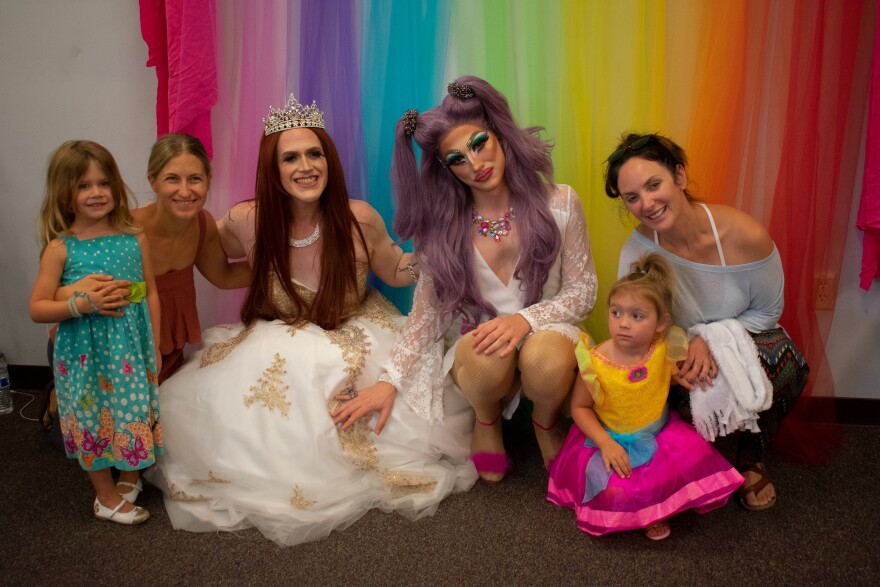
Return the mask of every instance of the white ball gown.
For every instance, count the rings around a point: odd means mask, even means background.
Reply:
[[[478,477],[468,457],[473,414],[465,398],[451,384],[444,392],[444,421],[426,422],[398,395],[386,426],[378,437],[372,431],[377,416],[363,419],[345,432],[331,421],[330,413],[338,404],[334,396],[347,389],[368,386],[376,381],[406,320],[386,298],[366,286],[367,264],[358,263],[359,296],[348,296],[346,318],[337,330],[325,330],[309,322],[257,321],[248,328],[240,324],[211,328],[204,333],[204,347],[160,387],[166,453],[146,477],[165,491],[165,504],[174,528],[192,531],[238,530],[253,526],[278,544],[291,545],[327,536],[332,530],[346,528],[373,507],[414,519],[434,513],[444,496],[469,489]],[[309,303],[315,293],[296,283],[297,291]],[[278,283],[272,294],[286,300]]]

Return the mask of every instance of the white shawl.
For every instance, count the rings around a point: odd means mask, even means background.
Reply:
[[[772,402],[772,386],[759,361],[757,349],[751,337],[742,325],[735,319],[726,319],[708,324],[697,324],[688,329],[688,339],[699,336],[705,340],[718,366],[718,374],[711,387],[704,391],[698,388],[690,394],[691,409],[695,428],[709,442],[738,430],[758,431],[758,413],[769,408]]]

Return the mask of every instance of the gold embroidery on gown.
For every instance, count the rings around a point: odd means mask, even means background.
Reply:
[[[214,364],[224,359],[240,344],[249,336],[253,329],[253,324],[246,327],[240,332],[228,340],[208,345],[201,357],[199,368],[204,368]]]
[[[347,387],[355,387],[356,381],[360,375],[366,363],[366,359],[370,352],[372,345],[363,329],[358,326],[344,323],[339,329],[324,331],[330,342],[340,347],[346,365],[345,370],[348,375],[346,382]]]
[[[371,322],[379,326],[397,333],[401,332],[402,326],[392,318],[402,315],[392,302],[375,290],[368,291],[368,293],[358,313]]]
[[[282,377],[288,372],[283,368],[286,360],[276,353],[272,364],[264,370],[256,385],[251,386],[250,390],[254,395],[244,396],[245,406],[249,408],[256,401],[262,402],[271,411],[278,410],[286,419],[291,404],[286,398],[286,393],[289,388]]]
[[[291,496],[289,501],[292,506],[298,509],[310,509],[318,502],[315,500],[306,499],[298,485],[295,485],[292,490]]]
[[[378,458],[373,436],[372,428],[370,424],[370,418],[363,417],[347,429],[343,430],[340,425],[335,426],[337,431],[343,451],[352,463],[360,470],[378,470]],[[340,406],[341,402],[331,398],[328,408],[331,413]]]
[[[166,480],[166,485],[168,489],[169,497],[174,501],[186,502],[205,501],[209,498],[201,495],[195,496],[190,495],[180,489],[174,484]]]
[[[203,495],[191,495],[180,489],[163,475],[168,490],[169,496],[173,501],[187,502],[204,501],[210,499]],[[197,481],[201,483],[230,484],[230,481],[217,477],[212,471],[208,471],[208,480]]]
[[[429,475],[401,472],[388,469],[384,469],[380,471],[380,480],[386,486],[392,488],[393,493],[397,496],[407,495],[417,493],[431,493],[435,488],[437,483],[435,479]]]
[[[291,337],[295,336],[297,332],[298,332],[310,324],[307,320],[300,320],[295,323],[288,326],[287,330]]]
[[[226,480],[216,476],[213,471],[209,471],[208,478],[207,482],[211,483],[226,484],[232,483],[228,480]]]
[[[272,303],[279,315],[279,319],[287,322],[298,329],[306,323],[302,319],[298,319],[295,305],[281,286],[277,276],[273,276],[270,282],[270,296]],[[356,262],[356,268],[357,292],[350,291],[346,293],[343,309],[343,318],[348,317],[354,314],[358,314],[367,291],[366,281],[369,269],[369,264],[362,262]],[[316,292],[293,280],[293,284],[296,292],[308,307],[315,301]]]

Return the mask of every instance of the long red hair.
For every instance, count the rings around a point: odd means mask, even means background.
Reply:
[[[324,129],[309,128],[317,135],[327,162],[328,183],[320,198],[321,252],[321,265],[319,285],[314,303],[309,307],[292,285],[289,258],[290,231],[294,217],[289,195],[281,184],[277,153],[277,147],[281,133],[274,133],[261,139],[255,186],[255,242],[251,283],[241,311],[242,322],[249,325],[258,318],[292,320],[306,319],[325,329],[335,329],[340,325],[347,291],[357,291],[356,255],[353,234],[353,227],[366,251],[366,244],[362,231],[351,209],[342,166],[335,145]],[[271,279],[276,275],[281,286],[296,308],[295,316],[284,316],[271,300]]]

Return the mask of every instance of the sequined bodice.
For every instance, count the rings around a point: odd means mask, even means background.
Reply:
[[[350,315],[358,309],[363,301],[366,291],[366,284],[369,267],[367,262],[357,261],[356,266],[357,292],[347,291],[343,312],[343,317]],[[274,276],[271,285],[271,299],[274,306],[278,311],[280,319],[296,319],[296,313],[295,306],[281,286],[280,281]],[[314,302],[317,292],[293,280],[293,284],[296,291],[309,306]]]

